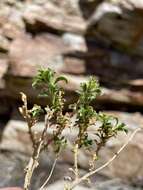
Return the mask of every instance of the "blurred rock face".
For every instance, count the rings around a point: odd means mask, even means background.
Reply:
[[[14,187],[11,187],[7,188],[0,188],[0,190],[23,190],[20,188]]]
[[[82,34],[85,33],[95,40],[101,40],[103,44],[113,45],[116,48],[126,50],[132,50],[133,53],[138,54],[142,51],[142,38],[143,30],[141,25],[143,16],[143,4],[141,0],[136,1],[134,0],[113,0],[109,1],[103,0],[75,0],[74,3],[70,0],[62,1],[25,1],[21,2],[16,0],[10,1],[6,1],[1,1],[0,4],[1,8],[0,19],[1,28],[0,32],[1,36],[0,40],[1,50],[6,51],[8,50],[8,44],[7,38],[13,39],[17,37],[20,33],[25,32],[25,28],[26,29],[31,32],[36,33],[44,31],[49,33],[52,32],[58,34],[66,32],[70,32]]]
[[[114,95],[113,87],[118,97],[123,97],[114,99],[103,97],[103,105],[108,100],[112,102],[119,103],[123,100],[123,104],[128,103],[132,105],[143,105],[143,101],[142,91],[143,87],[142,83],[143,69],[142,46],[142,7],[143,9],[142,1],[128,0],[115,1],[81,0],[77,0],[73,2],[69,0],[63,1],[48,1],[44,0],[28,1],[4,0],[0,2],[0,63],[0,83],[1,95],[17,99],[19,91],[23,91],[28,92],[28,96],[35,98],[31,90],[31,79],[36,73],[40,66],[46,67],[50,67],[61,73],[70,74],[71,78],[77,77],[77,81],[81,81],[79,76],[92,74],[97,76],[102,84],[110,90],[113,98]],[[71,89],[67,85],[65,88],[71,91],[77,87],[74,82]],[[74,99],[75,95],[70,93],[70,100]],[[137,86],[136,80],[140,80]]]
[[[64,86],[68,102],[72,103],[77,97],[73,91],[79,88],[80,82],[85,81],[89,75],[96,75],[103,87],[103,95],[97,99],[96,108],[100,109],[104,108],[110,110],[120,110],[136,112],[143,110],[143,24],[143,0],[47,0],[27,0],[23,1],[13,0],[0,0],[0,96],[1,100],[0,115],[2,129],[5,129],[1,145],[0,164],[0,187],[11,185],[22,186],[23,182],[23,169],[28,158],[26,153],[31,151],[29,139],[27,134],[21,126],[21,120],[18,124],[12,116],[12,121],[8,121],[16,107],[18,107],[20,97],[19,96],[20,91],[27,93],[30,104],[35,103],[36,97],[36,93],[31,88],[32,77],[35,75],[39,67],[50,67],[59,73],[62,73],[69,78],[69,84]],[[136,135],[134,140],[117,160],[100,174],[113,178],[118,177],[136,183],[142,183],[143,175],[142,160],[143,154],[142,137],[142,133]],[[111,141],[100,154],[105,158],[99,164],[103,163],[109,159],[125,141],[125,137],[121,136],[115,142]],[[142,124],[142,116],[124,113],[115,113],[119,118],[127,123],[131,131]],[[34,182],[33,189],[37,189],[47,174],[47,171],[51,165],[52,156],[47,161],[47,155],[41,158],[43,165],[39,169],[40,177],[36,184]],[[133,187],[127,187],[123,185],[115,186],[105,184],[98,190],[109,190],[126,189],[131,190]],[[85,152],[80,152],[80,167],[86,169],[89,155]],[[61,160],[68,163],[65,167],[66,170],[72,162],[71,157],[71,151],[66,151]],[[57,165],[57,174],[55,174],[55,180],[62,180],[58,177],[64,176],[65,171],[59,174],[64,165]],[[42,99],[38,99],[39,103],[43,105],[47,102]],[[73,138],[68,133],[69,141]],[[49,187],[52,189],[58,186],[54,183],[54,187]],[[15,151],[11,157],[11,151]],[[8,122],[6,128],[3,127]],[[37,179],[36,173],[34,180]],[[21,155],[22,151],[23,157]]]
[[[128,1],[122,0],[120,1],[113,1],[107,2],[105,1],[99,5],[93,13],[89,20],[89,25],[87,33],[87,37],[88,36],[92,38],[97,39],[101,42],[109,46],[112,46],[126,52],[132,52],[130,53],[141,55],[142,53],[142,41],[143,31],[142,24],[141,24],[143,20],[143,4],[138,1]]]

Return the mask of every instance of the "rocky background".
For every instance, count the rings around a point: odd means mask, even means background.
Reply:
[[[97,110],[104,110],[119,117],[119,119],[127,124],[130,131],[131,132],[138,127],[143,125],[143,34],[143,0],[0,0],[0,105],[0,134],[1,138],[0,151],[0,187],[11,186],[22,186],[23,182],[23,170],[30,154],[30,143],[29,138],[26,132],[26,125],[20,116],[17,109],[21,103],[19,93],[21,91],[25,92],[29,99],[30,104],[37,102],[43,105],[47,102],[45,100],[36,98],[36,92],[32,90],[31,85],[32,78],[36,73],[39,67],[50,67],[59,73],[66,75],[69,80],[69,84],[64,87],[66,91],[66,97],[69,103],[73,102],[76,98],[74,90],[78,89],[80,82],[87,79],[88,75],[96,75],[100,82],[103,88],[103,95],[94,102]],[[118,158],[107,168],[92,179],[92,185],[78,188],[80,190],[92,189],[107,190],[141,190],[143,187],[143,134],[141,131]],[[50,185],[49,190],[58,189],[62,186],[64,177],[72,161],[70,149],[64,152],[58,163]],[[41,165],[33,178],[32,189],[37,190],[47,175],[53,161],[53,155],[44,153],[41,158]],[[102,160],[97,165],[103,163],[111,157],[124,142],[126,138],[124,135],[120,135],[116,141],[109,142],[103,151],[101,151]],[[79,164],[83,173],[87,168],[88,154],[85,152],[80,152]],[[69,141],[73,138],[67,130],[67,134]],[[41,122],[38,125],[39,129],[44,124]]]

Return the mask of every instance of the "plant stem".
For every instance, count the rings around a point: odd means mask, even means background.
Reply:
[[[77,143],[74,147],[74,168],[75,180],[78,180],[79,176],[78,165],[78,145]]]
[[[31,183],[31,179],[34,171],[38,166],[39,164],[38,162],[41,149],[43,142],[44,141],[41,141],[36,149],[34,149],[33,156],[31,157],[29,162],[26,168],[26,172],[24,184],[24,190],[29,190],[29,187]]]
[[[55,168],[56,162],[57,162],[57,158],[56,158],[53,164],[52,168],[48,177],[41,187],[40,188],[39,190],[42,190],[46,185],[50,179],[52,175]]]
[[[42,133],[38,143],[33,145],[36,145],[32,148],[35,148],[33,149],[33,153],[32,157],[31,157],[29,162],[26,168],[26,172],[24,184],[24,190],[29,190],[29,187],[31,183],[31,180],[34,170],[38,167],[39,163],[38,164],[40,154],[43,146],[44,142],[45,135],[47,131],[47,129],[49,126],[49,121],[47,115],[45,118],[45,126]]]
[[[125,146],[126,147],[136,134],[137,132],[141,130],[140,126],[139,128],[138,128],[134,131],[126,142],[115,154],[112,158],[100,167],[95,170],[88,173],[84,175],[84,176],[73,182],[73,184],[71,184],[71,190],[74,188],[83,181],[87,179],[93,175],[106,167],[112,162],[113,162],[120,153],[123,149],[124,151]]]

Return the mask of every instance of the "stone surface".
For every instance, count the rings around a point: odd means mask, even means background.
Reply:
[[[43,189],[45,190],[53,190],[58,189],[59,190],[63,190],[66,182],[64,181],[57,181],[57,182],[52,184],[48,186],[48,188]],[[82,186],[79,186],[75,187],[75,190],[87,190],[89,189],[94,190],[92,189],[87,187],[87,188]]]
[[[9,187],[5,188],[0,188],[0,190],[23,190],[21,188],[15,187]]]
[[[24,69],[25,67],[25,72],[18,67],[17,68],[13,66],[11,67],[11,71],[9,71],[15,73],[17,72],[18,75],[24,75],[28,75],[24,77],[11,75],[9,72],[7,75],[6,73],[5,82],[7,90],[4,93],[9,97],[16,99],[20,99],[19,92],[22,92],[21,91],[26,93],[29,99],[29,103],[34,103],[36,102],[40,104],[45,105],[46,103],[46,99],[42,98],[35,98],[37,97],[37,93],[31,86],[32,82],[32,78],[27,76],[30,74],[34,75],[34,71],[36,74],[37,66],[36,68],[34,63],[29,66],[27,68],[25,62],[20,61]],[[116,107],[116,109],[125,110],[123,109],[127,110],[131,107],[133,109],[137,106],[141,109],[142,109],[143,101],[143,96],[142,91],[133,91],[129,88],[115,89],[106,88],[102,87],[102,92],[103,92],[101,96],[97,98],[96,102],[92,102],[96,105],[102,106],[108,109],[108,108],[113,109]],[[63,75],[68,78],[68,84],[62,84],[66,92],[65,97],[67,101],[66,105],[74,102],[77,98],[77,93],[74,92],[79,88],[81,82],[86,81],[87,81],[88,77],[81,76],[77,76],[78,70],[73,68],[73,69],[68,70],[69,68],[68,64],[66,63],[61,70],[67,72]],[[84,67],[83,63],[79,63],[81,68],[80,69],[79,67],[80,71],[84,71]],[[67,73],[72,71],[72,75]],[[55,67],[60,70],[61,69],[56,66]],[[28,69],[33,68],[33,71]],[[74,76],[73,73],[77,73]],[[20,70],[19,74],[17,71]],[[130,86],[132,89],[131,85]]]
[[[69,31],[67,32],[81,33],[85,31],[86,26],[84,21],[81,16],[80,16],[78,11],[74,10],[77,9],[78,9],[78,4],[75,4],[79,1],[75,1],[75,3],[71,3],[71,1],[59,1],[61,2],[55,1],[51,1],[47,2],[47,1],[41,5],[29,3],[25,6],[25,10],[23,14],[23,16],[29,30],[33,31],[33,28],[37,30],[41,29],[40,28],[47,31],[51,29],[56,30],[60,32]],[[71,8],[75,6],[77,8]]]
[[[9,49],[9,41],[7,39],[0,35],[0,51],[3,52],[7,52]]]
[[[132,49],[133,36],[139,36],[139,40],[142,36],[138,34],[141,28],[139,24],[142,20],[142,5],[141,1],[129,0],[113,1],[83,0],[71,2],[71,0],[61,1],[53,0],[48,2],[44,0],[28,1],[4,0],[0,2],[1,11],[0,16],[0,52],[5,53],[5,60],[0,56],[0,72],[2,69],[2,80],[0,80],[0,86],[2,86],[1,96],[19,100],[19,91],[23,91],[27,93],[32,104],[35,99],[35,93],[31,89],[31,78],[35,75],[39,65],[52,68],[59,72],[72,74],[68,77],[73,78],[69,85],[64,88],[67,90],[67,98],[71,103],[76,97],[73,91],[78,88],[79,81],[85,80],[88,75],[96,75],[105,89],[106,94],[98,100],[99,106],[103,104],[108,107],[108,102],[114,106],[121,103],[128,111],[128,105],[141,107],[143,105],[142,88],[134,85],[130,81],[142,79],[143,73],[143,61],[140,53],[142,45],[136,40],[136,47]],[[125,43],[126,48],[120,48]],[[140,56],[130,55],[133,53]],[[119,49],[125,50],[120,52]],[[6,59],[7,64],[4,63]],[[129,46],[129,51],[127,50]]]
[[[130,80],[141,79],[143,75],[143,64],[142,59],[136,56],[131,55],[127,55],[127,54],[122,52],[122,53],[116,50],[111,49],[113,48],[104,47],[100,45],[96,42],[92,42],[92,40],[87,39],[87,48],[88,50],[83,58],[85,62],[86,73],[91,74],[98,76],[102,84],[111,88],[130,88],[129,82]]]
[[[20,2],[16,2],[16,0],[12,5],[12,1],[11,4],[5,1],[1,1],[0,4],[1,11],[0,14],[0,20],[1,30],[1,34],[5,40],[6,44],[7,42],[7,47],[5,44],[6,52],[8,49],[10,41],[7,41],[13,39],[20,35],[20,34],[24,32],[24,23],[22,17],[22,4]]]
[[[0,157],[0,171],[1,169],[0,176],[0,187],[18,186],[21,186],[22,188],[23,181],[23,177],[24,175],[23,170],[25,166],[26,161],[25,158],[26,157],[21,155],[17,153],[12,152],[14,153],[12,155],[12,153],[7,151],[1,150]],[[24,164],[24,159],[25,161],[25,163]]]
[[[0,61],[0,89],[1,89],[5,88],[5,84],[4,77],[7,72],[8,68],[8,60],[4,58],[1,58]]]
[[[25,154],[20,153],[22,152],[14,151],[9,151],[2,149],[0,151],[0,188],[9,187],[23,187],[24,179],[24,170],[29,160],[29,155]],[[32,179],[31,185],[31,189],[38,189],[45,180],[49,174],[51,167],[51,166],[53,162],[53,158],[50,157],[50,155],[42,155],[40,161],[40,165],[35,172]],[[52,179],[48,182],[51,183],[52,183],[63,178],[64,178],[64,176],[68,170],[69,166],[65,164],[60,162],[61,163],[57,163],[55,170],[54,174],[53,172]]]
[[[142,188],[134,187],[133,187],[129,185],[123,183],[119,180],[114,179],[112,180],[106,180],[102,182],[99,182],[101,183],[95,185],[96,189],[101,190],[139,190]]]
[[[11,75],[24,77],[29,77],[34,76],[38,69],[38,68],[43,67],[48,68],[46,67],[51,67],[56,70],[60,70],[63,65],[62,53],[64,52],[65,48],[64,43],[62,43],[62,40],[55,36],[49,35],[44,35],[37,37],[33,38],[27,35],[25,35],[22,37],[15,39],[11,45],[10,54],[10,65],[9,72]]]
[[[125,51],[137,54],[142,56],[142,51],[143,43],[142,39],[143,35],[142,23],[143,5],[141,1],[131,0],[122,0],[120,1],[116,1],[102,2],[94,11],[92,17],[89,18],[89,26],[87,32],[87,38],[93,38],[93,36],[101,42],[109,46],[113,46]]]

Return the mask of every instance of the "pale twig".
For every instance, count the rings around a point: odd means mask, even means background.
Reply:
[[[124,145],[120,148],[112,158],[100,167],[95,170],[90,172],[86,174],[82,177],[72,183],[70,189],[72,190],[72,189],[83,181],[84,181],[93,175],[106,167],[112,162],[113,162],[123,149],[126,147],[136,134],[137,132],[141,130],[141,128],[137,128],[131,135]]]
[[[50,173],[48,177],[41,187],[40,188],[39,190],[41,190],[46,186],[50,179],[52,175],[55,168],[57,162],[57,158],[56,158],[52,166]]]
[[[38,167],[39,163],[38,162],[41,150],[42,150],[42,145],[43,147],[45,135],[47,131],[47,129],[49,126],[49,122],[46,116],[45,121],[45,126],[42,133],[38,143],[37,146],[34,146],[33,154],[26,168],[26,173],[24,183],[24,190],[29,190],[29,185],[30,187],[31,180],[34,170]]]
[[[28,131],[32,144],[32,145],[34,149],[37,145],[36,140],[34,134],[32,130],[32,128],[29,123],[27,119],[28,127]]]
[[[73,149],[74,153],[74,168],[75,180],[78,180],[79,176],[78,165],[78,145],[77,143],[74,147],[74,151]]]
[[[26,168],[26,173],[24,183],[24,190],[29,190],[29,188],[31,181],[32,176],[35,169],[36,168],[37,168],[39,164],[38,162],[39,154],[40,156],[41,147],[43,143],[43,141],[41,141],[37,148],[38,149],[34,149],[33,156],[31,157],[29,162]]]

